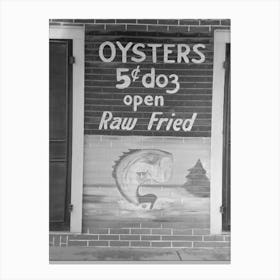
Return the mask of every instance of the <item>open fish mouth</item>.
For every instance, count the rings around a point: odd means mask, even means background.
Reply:
[[[121,194],[127,201],[136,205],[149,202],[151,210],[158,197],[154,194],[140,194],[140,187],[147,183],[154,184],[159,184],[167,182],[172,175],[173,165],[173,158],[172,154],[166,151],[155,149],[140,149],[136,150],[130,150],[122,155],[115,163],[113,167],[113,176],[116,182],[117,187]]]

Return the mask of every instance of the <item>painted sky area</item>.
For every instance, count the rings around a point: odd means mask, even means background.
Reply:
[[[130,149],[160,149],[173,154],[174,162],[172,175],[169,181],[164,184],[170,184],[181,185],[185,183],[186,179],[185,177],[188,173],[188,169],[194,166],[197,160],[200,159],[205,169],[206,169],[208,178],[210,178],[210,138],[174,137],[124,136],[90,135],[85,135],[84,160],[84,185],[105,184],[115,184],[112,173],[114,163],[122,154]]]

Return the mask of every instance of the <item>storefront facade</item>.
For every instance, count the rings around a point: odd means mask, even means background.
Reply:
[[[199,248],[230,247],[230,97],[230,20],[131,20],[50,20],[50,231],[50,246],[130,247]]]

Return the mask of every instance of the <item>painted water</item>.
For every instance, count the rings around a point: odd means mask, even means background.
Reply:
[[[147,186],[141,188],[141,194],[152,193],[156,195],[158,199],[154,205],[153,209],[149,209],[149,204],[141,204],[137,206],[126,201],[121,195],[115,185],[85,185],[84,190],[83,215],[83,228],[89,228],[97,226],[101,223],[103,224],[110,221],[120,222],[133,222],[150,221],[162,223],[182,223],[194,227],[207,227],[209,224],[209,197],[197,197],[193,195],[180,186]]]

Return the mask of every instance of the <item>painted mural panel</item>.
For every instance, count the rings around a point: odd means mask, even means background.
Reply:
[[[85,155],[83,221],[83,231],[90,231],[96,227],[110,227],[114,223],[123,222],[128,223],[150,221],[173,226],[182,226],[198,228],[209,226],[209,205],[210,173],[210,138],[154,137],[86,135],[85,140]]]
[[[210,166],[210,149],[212,93],[213,42],[212,33],[191,32],[182,36],[170,33],[156,35],[150,32],[121,32],[100,34],[86,30],[85,63],[85,145],[83,231],[88,232],[97,227],[111,228],[113,224],[121,227],[123,223],[144,222],[152,222],[171,227],[183,226],[196,228],[209,226]]]

